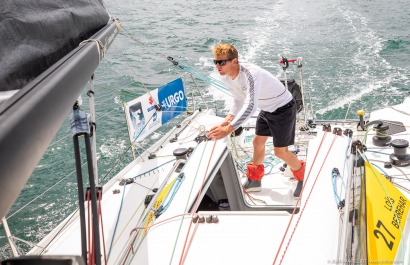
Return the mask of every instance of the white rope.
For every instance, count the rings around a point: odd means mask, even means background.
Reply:
[[[96,44],[99,56],[99,61],[101,61],[105,56],[107,49],[107,47],[103,45],[103,44],[100,40],[94,39],[90,39],[82,41],[79,45],[84,45],[88,43],[94,42]]]

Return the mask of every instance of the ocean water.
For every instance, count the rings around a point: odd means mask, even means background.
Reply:
[[[400,102],[410,93],[410,22],[408,18],[409,2],[404,0],[383,1],[379,0],[367,1],[340,0],[318,1],[309,0],[279,1],[260,0],[256,1],[230,0],[223,1],[179,0],[160,1],[124,0],[106,1],[106,6],[112,17],[120,19],[124,29],[116,39],[95,75],[98,171],[101,182],[105,182],[132,160],[127,128],[122,107],[122,103],[130,100],[181,76],[184,72],[167,61],[166,57],[170,56],[206,75],[216,76],[212,62],[211,46],[221,42],[233,43],[238,48],[240,61],[258,64],[279,77],[283,77],[283,70],[277,62],[283,55],[290,59],[303,57],[303,84],[309,107],[316,119],[356,119],[356,110],[363,109],[367,112]],[[37,242],[77,207],[76,198],[77,191],[72,139],[67,118],[18,199],[8,214],[7,219],[13,235],[26,241]],[[221,116],[229,107],[229,97],[199,80],[198,84],[210,106]],[[0,259],[12,256],[4,232],[0,226]],[[172,123],[152,135],[143,143],[142,147],[150,146]],[[299,79],[298,68],[292,64],[287,71],[287,78]],[[18,246],[23,253],[31,247],[19,241]],[[87,109],[88,103],[84,97],[83,111]],[[85,163],[85,154],[81,159]]]

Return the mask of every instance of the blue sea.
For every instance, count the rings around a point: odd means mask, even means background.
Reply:
[[[132,160],[129,137],[122,104],[183,75],[184,71],[167,60],[168,55],[204,76],[216,76],[212,59],[211,47],[221,42],[232,43],[238,48],[240,61],[258,64],[279,77],[284,77],[284,72],[278,61],[283,55],[289,59],[302,58],[303,85],[309,110],[316,119],[357,119],[356,111],[362,109],[367,112],[400,102],[410,93],[410,21],[409,16],[410,2],[406,0],[332,0],[324,1],[302,0],[259,0],[255,1],[233,0],[217,1],[205,0],[170,0],[166,1],[146,0],[114,0],[104,2],[112,18],[118,18],[124,28],[113,43],[95,75],[98,172],[100,182],[104,183]],[[67,118],[19,197],[6,217],[12,233],[17,238],[34,243],[39,241],[70,213],[77,209],[76,196],[77,189],[72,139]],[[200,89],[210,107],[222,116],[227,111],[229,98],[205,82],[197,80]],[[0,259],[11,257],[11,253],[2,227],[0,225]],[[149,136],[140,147],[145,148],[160,137],[166,129],[172,127],[172,123]],[[288,78],[299,80],[299,69],[292,63],[286,72]],[[18,248],[24,253],[31,248],[27,244],[17,241]],[[87,110],[89,103],[84,95],[82,109]],[[85,163],[84,151],[81,162]],[[82,169],[86,176],[86,165]]]

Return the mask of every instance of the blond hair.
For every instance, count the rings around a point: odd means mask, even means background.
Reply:
[[[238,58],[238,52],[235,47],[231,44],[218,44],[218,45],[213,47],[212,50],[213,54],[217,57],[219,57],[223,55],[227,55],[228,59],[231,60],[235,58]]]

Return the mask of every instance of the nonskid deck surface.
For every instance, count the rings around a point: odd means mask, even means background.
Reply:
[[[264,176],[262,180],[262,190],[257,192],[245,192],[245,203],[251,206],[262,206],[289,205],[293,205],[297,202],[297,198],[293,197],[293,192],[296,186],[296,182],[290,179],[290,177],[283,174],[272,174]],[[242,185],[246,181],[246,177],[242,177],[241,180]]]

